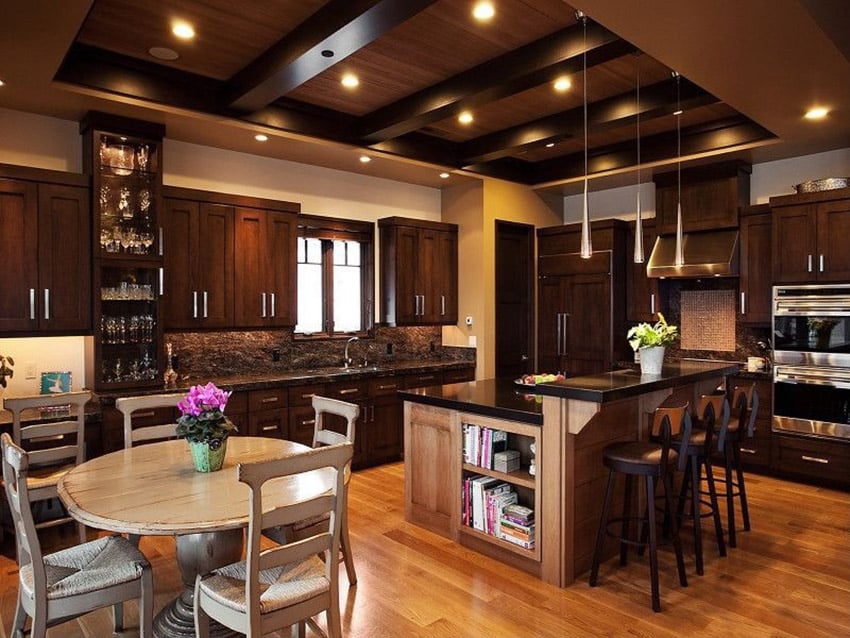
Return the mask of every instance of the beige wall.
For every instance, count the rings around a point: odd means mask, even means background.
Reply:
[[[459,224],[459,326],[443,330],[443,343],[465,345],[473,335],[477,343],[477,363],[476,378],[489,378],[495,376],[495,224],[497,220],[525,223],[538,227],[559,225],[563,217],[562,198],[544,198],[527,187],[497,180],[487,180],[477,183],[443,190],[443,221]],[[464,323],[466,316],[473,316],[473,325],[470,329]]]

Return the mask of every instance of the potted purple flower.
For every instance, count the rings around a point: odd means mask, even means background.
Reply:
[[[230,434],[236,431],[236,427],[223,412],[231,393],[220,389],[210,382],[204,386],[200,385],[192,386],[186,398],[177,404],[181,414],[177,421],[177,434],[187,439],[190,447],[195,468],[199,472],[209,472],[221,469],[226,452],[226,442]]]

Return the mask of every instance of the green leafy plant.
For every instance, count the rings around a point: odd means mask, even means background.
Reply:
[[[636,351],[642,348],[671,345],[679,338],[678,327],[674,326],[668,324],[662,313],[658,312],[657,315],[659,319],[655,324],[643,323],[631,328],[627,334],[627,338],[631,347]]]
[[[192,386],[185,400],[179,402],[177,407],[181,411],[181,415],[178,419],[177,434],[192,442],[205,442],[213,449],[218,449],[226,438],[238,429],[223,412],[231,393],[220,390],[211,382],[204,386],[200,385]]]
[[[10,357],[0,355],[0,387],[6,388],[7,384],[7,377],[12,378],[14,374],[12,367],[14,364],[14,360]]]

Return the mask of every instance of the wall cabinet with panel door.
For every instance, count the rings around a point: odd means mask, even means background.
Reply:
[[[748,206],[741,210],[740,229],[740,260],[741,268],[739,280],[739,312],[738,321],[743,324],[767,325],[771,324],[772,284],[773,275],[772,262],[772,232],[773,220],[769,205]]]
[[[88,274],[91,269],[91,213],[86,179],[80,176],[48,171],[1,166],[0,171],[0,236],[3,242],[3,276],[0,280],[0,331],[19,333],[82,333],[91,329],[91,280]],[[16,178],[29,177],[33,181]],[[8,175],[16,179],[3,179]],[[45,182],[51,178],[57,182]]]
[[[644,262],[635,264],[633,256],[635,226],[634,222],[630,222],[625,249],[626,269],[626,319],[631,322],[653,322],[657,321],[656,313],[661,311],[658,284],[658,279],[647,277],[647,264],[657,236],[655,219],[643,220],[643,236]]]
[[[457,322],[457,225],[393,217],[379,220],[381,264],[380,270],[381,304],[383,321],[392,326],[434,324],[453,324]]]
[[[233,325],[234,265],[234,212],[232,206],[164,197],[164,253],[165,285],[163,297],[163,321],[166,329],[191,329],[209,327],[229,327]]]
[[[830,191],[770,198],[770,206],[773,212],[773,263],[774,283],[836,282],[850,280],[850,253],[847,249],[846,239],[850,233],[850,188]]]

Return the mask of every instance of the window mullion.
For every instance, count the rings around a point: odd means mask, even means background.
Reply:
[[[323,283],[323,314],[327,333],[330,337],[335,331],[333,305],[333,242],[330,240],[322,240],[322,261]]]

